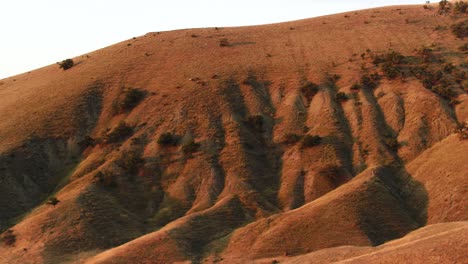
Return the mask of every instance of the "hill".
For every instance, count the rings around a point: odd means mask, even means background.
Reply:
[[[271,25],[234,28],[208,28],[149,33],[73,59],[74,66],[65,70],[55,64],[0,81],[0,239],[0,260],[6,263],[163,263],[179,262],[272,263],[279,261],[288,263],[367,262],[404,260],[416,263],[448,263],[465,260],[467,208],[468,99],[466,35],[466,13],[449,11],[440,13],[437,6],[417,6],[384,7]]]

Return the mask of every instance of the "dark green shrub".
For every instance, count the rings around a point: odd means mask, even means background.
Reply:
[[[307,135],[303,137],[302,146],[305,147],[310,147],[319,145],[322,139],[320,136],[316,135]]]
[[[463,38],[468,36],[468,20],[466,20],[455,24],[451,26],[452,32],[456,37],[463,39]]]
[[[15,235],[13,230],[9,229],[11,230],[8,230],[2,235],[1,240],[5,245],[9,246],[13,246],[15,244],[16,240],[16,235]]]
[[[372,73],[374,74],[360,76],[362,77],[360,81],[363,88],[368,89],[374,89],[378,86],[380,78],[381,77],[377,74],[379,73]]]
[[[308,101],[312,100],[313,96],[314,96],[318,93],[319,89],[319,86],[316,84],[308,81],[303,85],[301,87],[301,91]]]
[[[340,92],[336,93],[335,97],[335,101],[340,102],[344,102],[348,100],[349,99],[347,95],[343,92]]]
[[[300,135],[293,133],[290,133],[286,134],[284,138],[283,143],[288,144],[294,144],[298,142],[299,140],[300,142],[301,137]]]
[[[357,91],[361,89],[361,85],[360,84],[356,82],[356,83],[353,84],[350,88],[350,90]]]
[[[194,153],[198,151],[200,147],[200,144],[195,142],[193,139],[187,142],[182,145],[182,150],[186,155]]]
[[[179,139],[176,135],[169,132],[165,132],[159,136],[158,141],[157,141],[159,145],[164,146],[174,146],[178,145],[179,141]]]
[[[390,149],[393,151],[397,151],[399,147],[399,144],[396,138],[390,137],[389,137],[385,139],[385,145]]]
[[[121,111],[128,111],[132,109],[140,103],[145,97],[147,93],[144,91],[140,89],[136,88],[129,88],[125,90],[124,91],[124,95],[122,100],[120,103],[119,107]]]
[[[394,51],[391,52],[386,54],[378,55],[374,56],[373,63],[376,65],[383,63],[399,64],[402,63],[405,57],[399,53]]]
[[[385,63],[384,63],[382,67],[382,71],[385,76],[390,79],[394,79],[399,76],[400,73],[398,68],[394,66],[393,65],[393,64],[387,62]]]
[[[125,139],[133,134],[133,128],[129,126],[123,121],[121,121],[116,127],[105,136],[105,142],[108,143],[114,143],[119,142]]]
[[[439,2],[439,13],[442,14],[443,14],[449,11],[449,6],[450,8],[449,2],[447,0],[443,0]]]
[[[55,205],[57,205],[60,201],[55,197],[50,197],[47,202],[48,205],[51,205],[55,207]]]
[[[424,62],[428,62],[432,61],[434,57],[433,52],[433,50],[431,48],[425,47],[424,46],[418,50],[418,54],[419,54],[423,61]]]
[[[461,1],[457,1],[456,3],[455,1],[454,7],[454,11],[455,13],[459,13],[466,14],[468,9],[468,2]]]
[[[67,70],[73,67],[74,65],[74,61],[71,59],[68,59],[64,60],[62,62],[58,63],[61,69],[62,68],[63,70]]]

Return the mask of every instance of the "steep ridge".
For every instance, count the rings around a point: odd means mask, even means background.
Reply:
[[[197,29],[151,33],[75,58],[76,65],[65,72],[54,65],[2,80],[0,86],[0,136],[0,229],[3,239],[14,236],[13,243],[0,243],[0,260],[12,263],[81,263],[144,263],[184,261],[241,263],[273,257],[300,255],[332,247],[355,246],[350,255],[372,260],[389,242],[425,225],[467,220],[466,179],[468,169],[463,157],[468,150],[468,141],[459,139],[454,130],[467,121],[466,53],[457,49],[464,43],[448,30],[452,24],[466,19],[466,15],[438,15],[436,9],[425,9],[420,6],[403,6],[358,11],[286,23],[253,27]],[[453,62],[453,69],[434,81],[434,87],[446,81],[455,95],[445,96],[435,88],[427,87],[425,74]],[[391,65],[399,70],[397,79],[388,77],[387,69],[374,60],[393,51],[403,55],[402,62]],[[50,196],[59,200],[58,204],[50,205]]]

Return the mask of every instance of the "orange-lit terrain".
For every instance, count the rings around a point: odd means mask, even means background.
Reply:
[[[149,33],[73,59],[75,65],[65,71],[55,64],[0,81],[0,263],[332,263],[463,263],[468,261],[468,130],[468,101],[466,25],[467,15],[452,10],[440,15],[436,4],[428,8],[418,5],[363,10],[279,24],[234,28],[208,28]],[[461,37],[454,36],[452,26],[463,21]]]

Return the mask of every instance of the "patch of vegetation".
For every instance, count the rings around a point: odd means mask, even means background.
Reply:
[[[320,136],[316,135],[305,135],[302,142],[302,146],[306,148],[316,146],[320,144],[322,140],[322,138]]]
[[[333,75],[326,74],[325,80],[328,85],[335,85],[338,80],[341,79],[341,76],[337,74],[331,74]]]
[[[468,20],[464,20],[464,21],[457,23],[451,26],[452,32],[455,36],[462,39],[468,36]]]
[[[14,234],[14,230],[10,230],[12,229],[8,230],[2,235],[1,240],[6,246],[14,246],[14,245],[16,241],[16,235]]]
[[[301,87],[301,91],[308,101],[311,101],[314,96],[318,93],[319,89],[319,85],[309,81],[308,81],[303,85]]]
[[[350,90],[355,91],[359,91],[361,89],[361,85],[359,83],[355,82],[350,88]]]
[[[456,3],[455,1],[454,7],[453,9],[455,13],[459,13],[466,14],[468,9],[468,2],[461,1],[457,1]]]
[[[373,63],[376,65],[383,63],[399,64],[404,62],[404,58],[406,58],[401,54],[395,51],[392,51],[386,54],[378,55],[374,56]]]
[[[343,92],[340,92],[336,93],[335,97],[335,101],[340,103],[343,102],[347,101],[349,99],[347,95]]]
[[[164,132],[166,133],[162,133],[159,137],[157,143],[162,146],[177,146],[179,143],[179,138],[178,136],[174,134],[169,132]]]
[[[127,138],[133,134],[133,128],[128,125],[123,121],[121,121],[116,127],[105,136],[105,142],[108,143],[116,143],[122,141]]]
[[[121,111],[128,111],[132,109],[138,105],[146,96],[147,92],[143,90],[136,88],[129,88],[124,90],[123,98],[119,105],[120,112]]]
[[[300,141],[302,136],[294,133],[287,133],[284,137],[283,143],[288,144],[294,144]]]
[[[450,9],[450,5],[448,1],[447,0],[443,0],[439,2],[439,11],[438,9],[439,14],[443,14],[447,13]]]
[[[394,79],[400,75],[400,72],[397,66],[396,68],[393,64],[389,63],[384,63],[382,67],[382,71],[385,76],[390,79]]]
[[[432,61],[434,60],[433,49],[432,49],[428,47],[422,46],[417,52],[420,57],[421,57],[422,61],[427,63]]]
[[[50,197],[47,202],[48,205],[51,205],[55,207],[60,201],[55,197]]]
[[[64,70],[67,70],[71,68],[75,65],[73,60],[71,59],[67,59],[63,60],[64,61],[58,63],[59,67]]]
[[[229,39],[224,38],[220,40],[219,45],[221,47],[229,47],[230,45],[229,41],[227,40]]]
[[[196,143],[192,138],[191,140],[187,142],[182,145],[182,150],[184,154],[189,155],[199,151],[201,145],[198,143]]]
[[[360,81],[363,88],[372,90],[376,88],[379,85],[380,77],[378,73],[374,73],[370,74],[362,75]]]
[[[384,140],[385,145],[391,150],[393,151],[397,151],[400,145],[396,138],[392,137],[386,137]]]

